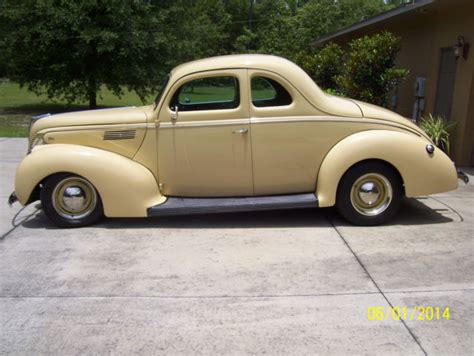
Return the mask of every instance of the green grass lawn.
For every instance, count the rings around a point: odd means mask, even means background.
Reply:
[[[230,101],[234,100],[235,90],[234,88],[226,87],[219,88],[217,87],[200,87],[191,89],[192,88],[187,88],[181,91],[179,97],[179,102],[184,103],[188,102],[192,104],[205,103],[224,101]]]
[[[44,96],[39,96],[31,92],[24,88],[20,88],[17,84],[6,81],[0,83],[0,137],[26,137],[29,121],[32,116],[47,113],[56,113],[81,110],[88,110],[88,105],[84,102],[69,104],[65,101],[59,100],[51,100]],[[108,107],[127,106],[134,105],[139,106],[143,104],[137,95],[133,92],[126,91],[121,99],[116,97],[104,87],[99,94],[98,99],[98,107]],[[147,102],[152,103],[154,98],[150,98]]]
[[[224,87],[220,88],[212,87],[200,87],[193,89],[191,92],[190,88],[181,92],[179,98],[180,103],[185,103],[187,98],[191,104],[215,102],[224,101],[233,101],[235,93],[235,88]],[[271,89],[252,89],[252,99],[257,100],[273,98],[275,92]]]

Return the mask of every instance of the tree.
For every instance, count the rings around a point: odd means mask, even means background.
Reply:
[[[91,108],[97,106],[97,93],[103,85],[119,97],[125,88],[134,91],[143,99],[156,90],[163,76],[175,65],[186,61],[209,56],[240,52],[254,52],[280,55],[307,64],[314,60],[312,43],[317,37],[390,8],[383,0],[203,0],[196,1],[178,0],[0,0],[0,75],[4,75],[37,93],[46,93],[50,98],[58,97],[73,101],[88,101]]]
[[[391,8],[381,0],[321,0],[293,1],[281,1],[275,0],[275,11],[271,12],[267,11],[271,15],[265,15],[269,20],[264,22],[265,26],[259,29],[259,40],[261,52],[272,53],[284,56],[296,61],[304,55],[311,55],[314,51],[312,44],[318,37],[378,14]],[[257,18],[262,17],[258,13]],[[263,4],[266,0],[262,0]]]
[[[5,8],[2,16],[12,25],[4,38],[4,49],[9,56],[8,73],[10,78],[36,93],[46,92],[49,97],[62,97],[70,101],[87,100],[91,109],[97,106],[97,92],[103,84],[117,96],[122,95],[124,87],[134,91],[143,99],[156,89],[163,75],[178,62],[214,53],[222,43],[221,29],[226,19],[221,2],[217,0],[201,1],[196,5],[184,0],[170,1],[75,0],[46,0],[28,1],[24,0]],[[206,5],[206,11],[200,8],[196,17],[195,7]]]

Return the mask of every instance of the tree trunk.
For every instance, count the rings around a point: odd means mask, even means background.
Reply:
[[[89,109],[97,109],[97,97],[98,87],[97,72],[98,74],[97,65],[98,60],[97,57],[97,44],[93,41],[90,45],[90,53],[87,67],[88,75],[88,84],[87,93],[89,101]]]
[[[93,92],[89,92],[89,108],[92,109],[96,109],[97,107],[96,93],[94,90]]]
[[[97,107],[97,87],[95,79],[92,75],[89,78],[88,88],[89,108],[90,109],[96,109]]]
[[[249,31],[253,32],[252,31],[253,15],[254,0],[250,0],[250,6],[248,16],[248,25]]]

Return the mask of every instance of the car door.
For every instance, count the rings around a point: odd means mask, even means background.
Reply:
[[[160,111],[157,134],[158,150],[158,172],[161,190],[166,195],[171,196],[194,197],[253,196],[252,170],[248,100],[248,92],[246,70],[241,70],[222,70],[196,73],[177,80],[173,85]]]
[[[250,109],[254,182],[254,190],[256,195],[271,195],[314,192],[318,168],[325,154],[334,140],[329,131],[337,131],[337,127],[329,129],[323,118],[325,114],[319,111],[308,102],[293,85],[276,73],[260,70],[249,70],[249,85],[251,89]]]

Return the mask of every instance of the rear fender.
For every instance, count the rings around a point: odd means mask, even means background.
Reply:
[[[383,130],[368,130],[351,135],[342,140],[331,149],[324,159],[319,169],[316,188],[319,206],[324,207],[333,206],[336,201],[337,188],[342,177],[349,168],[358,163],[367,160],[378,160],[386,162],[395,168],[403,180],[405,195],[409,197],[431,194],[457,189],[457,177],[455,168],[453,163],[445,153],[438,149],[431,155],[426,151],[427,140],[413,134],[395,131]]]
[[[118,154],[94,148],[77,145],[65,144],[53,144],[37,146],[30,155],[26,156],[20,164],[17,170],[15,182],[15,191],[21,204],[28,204],[31,195],[40,183],[49,176],[57,173],[66,172],[79,175],[90,181],[96,188],[102,200],[105,215],[109,217],[147,217],[147,208],[164,202],[166,198],[160,193],[157,182],[152,173],[147,168],[132,160]]]

